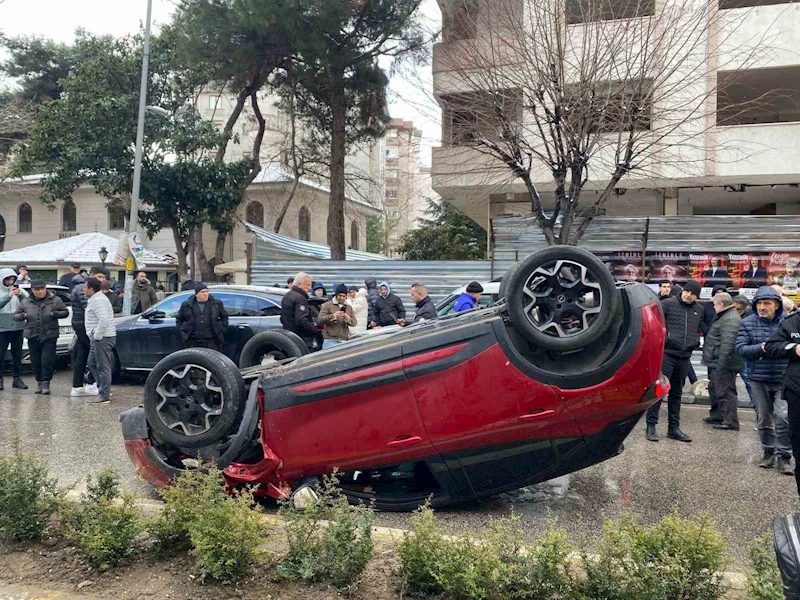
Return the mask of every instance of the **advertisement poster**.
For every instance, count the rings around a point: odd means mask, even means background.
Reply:
[[[644,274],[642,270],[641,252],[611,252],[596,254],[618,281],[643,281],[654,286],[664,279],[680,286],[691,278],[699,281],[703,289],[701,298],[710,298],[713,287],[719,284],[752,298],[759,286],[777,284],[782,286],[785,294],[800,302],[800,252],[759,252],[699,253],[657,252],[647,253]]]

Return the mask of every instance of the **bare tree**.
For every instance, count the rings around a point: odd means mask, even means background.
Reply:
[[[550,245],[577,243],[623,180],[633,177],[656,187],[668,187],[681,178],[702,176],[708,163],[721,160],[724,152],[715,137],[717,95],[724,92],[718,73],[736,74],[766,54],[768,41],[763,33],[742,41],[741,27],[745,16],[718,9],[716,0],[454,0],[444,8],[445,44],[440,55],[439,86],[459,92],[438,96],[443,109],[443,144],[459,147],[448,154],[455,174],[463,176],[462,164],[475,165],[485,179],[499,186],[522,181],[534,218]]]

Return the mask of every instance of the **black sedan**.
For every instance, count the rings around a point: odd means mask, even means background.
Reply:
[[[221,351],[238,365],[244,367],[280,360],[293,355],[292,346],[303,343],[298,337],[281,329],[280,306],[282,296],[289,290],[254,286],[210,286],[210,293],[222,303],[229,316],[229,325]],[[174,320],[182,304],[194,293],[188,291],[175,294],[161,301],[140,315],[119,318],[115,320],[117,334],[115,378],[124,372],[149,371],[162,359],[184,347]],[[320,305],[320,299],[311,299],[312,311]]]

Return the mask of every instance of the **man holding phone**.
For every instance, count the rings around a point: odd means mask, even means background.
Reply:
[[[343,283],[336,286],[334,298],[323,305],[318,318],[318,324],[323,326],[323,349],[337,345],[349,339],[351,326],[357,325],[357,321],[354,315],[352,307],[347,304],[348,289]]]

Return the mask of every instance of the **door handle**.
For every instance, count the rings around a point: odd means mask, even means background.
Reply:
[[[393,441],[388,443],[387,446],[392,448],[399,447],[403,447],[415,445],[422,442],[422,438],[418,436],[411,437],[406,437],[401,439],[397,439]]]
[[[541,410],[543,411],[533,412],[519,417],[519,421],[529,421],[536,420],[544,418],[551,416],[555,414],[555,410]]]
[[[245,329],[249,328],[249,325],[247,324],[238,324],[234,326],[238,329]]]

